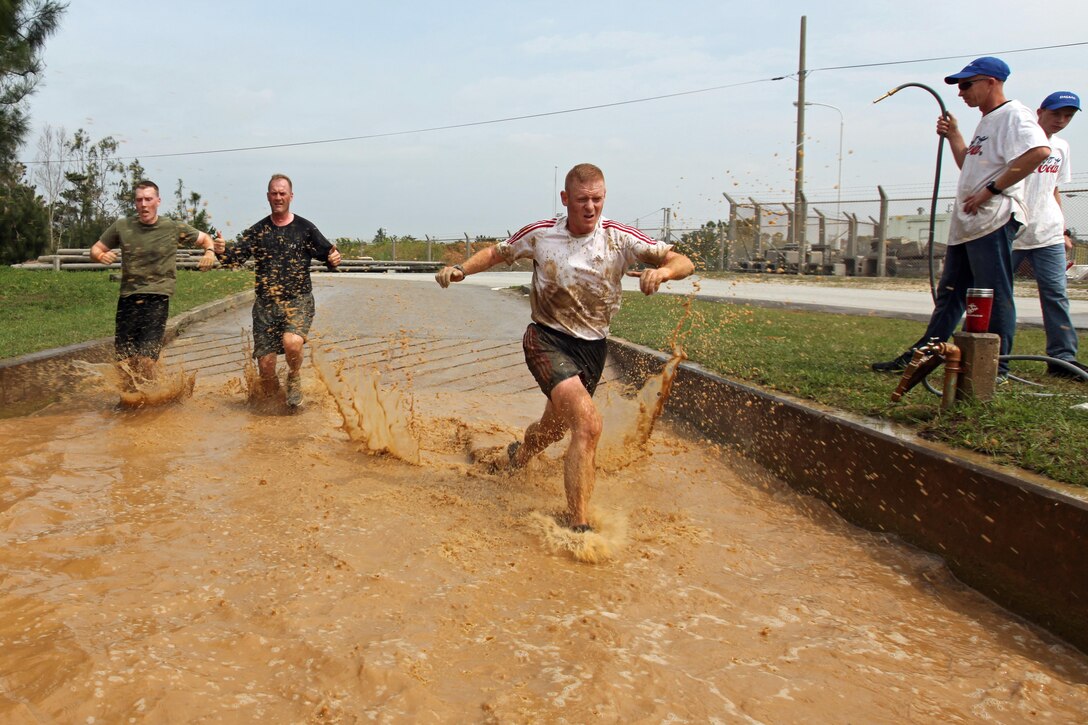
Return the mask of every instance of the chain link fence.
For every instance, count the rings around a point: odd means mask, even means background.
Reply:
[[[868,199],[805,202],[803,235],[796,232],[799,217],[792,202],[765,202],[752,198],[742,201],[730,198],[730,219],[709,222],[699,229],[658,229],[644,230],[671,241],[679,241],[702,269],[739,271],[874,276],[926,277],[929,273],[930,197],[891,198],[878,196]],[[1088,187],[1061,191],[1066,226],[1073,232],[1075,243],[1069,261],[1079,265],[1088,264]],[[939,275],[948,235],[949,215],[955,197],[941,195],[937,201],[933,224],[935,271]]]
[[[668,227],[667,216],[656,226],[638,225],[649,236],[676,244],[695,261],[698,269],[714,271],[770,272],[865,276],[927,277],[929,272],[930,197],[882,198],[878,194],[872,198],[805,202],[804,235],[796,235],[793,202],[730,199],[729,219],[708,221],[700,227]],[[339,239],[337,243],[348,256],[372,257],[377,260],[433,261],[451,264],[461,262],[477,250],[500,240],[496,237],[463,235],[459,238],[434,238],[390,237],[379,242]],[[1070,260],[1079,265],[1088,265],[1088,187],[1061,191],[1066,224],[1077,240]],[[948,216],[955,198],[941,195],[934,215],[935,273],[939,274],[948,234]]]

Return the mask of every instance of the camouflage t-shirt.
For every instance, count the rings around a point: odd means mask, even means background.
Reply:
[[[154,224],[146,225],[133,218],[119,218],[101,236],[100,241],[110,249],[121,248],[122,277],[120,297],[136,294],[159,294],[169,296],[174,293],[176,282],[176,251],[179,245],[195,246],[200,233],[188,224],[159,216]]]

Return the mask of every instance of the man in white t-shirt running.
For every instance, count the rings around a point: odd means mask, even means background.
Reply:
[[[1058,186],[1071,181],[1070,144],[1055,135],[1066,127],[1080,108],[1079,96],[1069,91],[1058,91],[1046,96],[1037,112],[1039,124],[1049,139],[1051,150],[1049,157],[1025,180],[1025,200],[1031,219],[1013,243],[1012,263],[1014,271],[1026,262],[1030,265],[1038,288],[1046,336],[1046,354],[1083,370],[1088,369],[1076,360],[1078,346],[1077,333],[1070,314],[1066,288],[1066,247],[1064,218]],[[1048,364],[1048,375],[1084,382],[1084,378],[1059,365]]]
[[[1032,111],[1022,104],[1004,97],[1004,82],[1011,72],[1002,59],[987,56],[974,60],[960,72],[946,77],[944,82],[957,85],[965,105],[981,110],[982,118],[969,145],[965,141],[953,116],[942,116],[937,123],[937,133],[946,137],[961,173],[952,214],[943,271],[938,286],[935,307],[924,335],[911,348],[918,347],[933,339],[948,340],[965,312],[967,289],[974,287],[994,289],[989,331],[1000,336],[1000,355],[1010,354],[1016,325],[1013,291],[1012,243],[1020,227],[1031,219],[1024,205],[1022,181],[1050,155],[1050,146]],[[875,371],[902,371],[910,361],[912,349],[892,360],[871,365]],[[999,362],[999,377],[1007,376],[1008,362]]]
[[[519,259],[533,259],[534,267],[530,296],[532,321],[522,339],[526,362],[547,400],[542,417],[527,428],[523,442],[511,444],[508,450],[511,468],[518,468],[571,430],[571,439],[564,461],[564,481],[568,507],[566,525],[576,532],[591,531],[588,506],[595,480],[595,452],[602,430],[602,419],[591,399],[604,368],[610,319],[620,306],[624,273],[640,278],[640,290],[647,295],[655,293],[663,282],[685,278],[695,270],[689,258],[672,250],[672,246],[653,240],[639,230],[602,217],[606,190],[603,172],[593,164],[578,164],[568,172],[561,198],[568,215],[529,224],[503,242],[477,252],[462,264],[446,267],[435,275],[443,289],[471,274],[482,272],[500,263],[510,264]],[[636,261],[651,266],[649,270],[626,272]]]

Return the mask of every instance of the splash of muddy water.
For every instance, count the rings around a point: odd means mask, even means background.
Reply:
[[[597,462],[599,468],[614,472],[628,465],[646,453],[655,424],[665,410],[680,363],[687,357],[677,345],[660,373],[648,377],[642,387],[633,397],[633,403],[613,396],[607,397],[601,406],[602,416],[606,423],[599,446]]]
[[[637,410],[631,411],[627,405],[610,396],[602,407],[602,416],[607,422],[599,447],[597,461],[598,467],[612,471],[624,467],[644,453],[656,422],[664,412],[680,363],[687,359],[683,346],[684,339],[690,332],[690,322],[693,311],[692,301],[699,290],[698,280],[693,282],[693,292],[684,298],[683,306],[684,312],[679,316],[669,339],[669,347],[672,353],[659,374],[649,376],[634,398],[637,403]]]
[[[93,363],[76,360],[71,364],[82,378],[85,384],[115,393],[121,406],[127,408],[139,408],[147,406],[159,406],[179,401],[191,396],[195,387],[196,373],[187,372],[183,367],[175,367],[156,362],[150,378],[145,378],[135,373],[127,364]]]
[[[524,372],[516,339],[450,341],[423,333],[399,361],[412,368],[421,466],[360,451],[312,366],[303,367],[304,406],[290,417],[256,412],[227,383],[240,372],[236,349],[217,353],[248,319],[232,329],[193,326],[188,332],[201,359],[201,384],[186,404],[118,412],[113,396],[92,394],[0,426],[0,722],[127,723],[224,722],[326,723],[385,722],[1080,722],[1088,708],[1088,658],[961,586],[936,558],[846,524],[824,506],[729,460],[722,450],[678,437],[659,420],[643,457],[598,477],[593,506],[624,519],[628,545],[611,560],[590,567],[544,545],[533,520],[562,498],[562,461],[545,455],[519,477],[487,474],[469,460],[467,446],[479,431],[520,431],[544,404]],[[396,284],[368,280],[315,289],[325,325],[339,327],[352,362],[384,348],[378,313],[367,316],[368,338],[351,326],[360,304],[422,319],[441,318],[444,297],[428,297],[422,287],[392,304]],[[480,311],[492,300],[464,289],[462,307]],[[396,383],[395,360],[379,370]]]
[[[316,347],[312,347],[312,360],[318,377],[332,398],[341,417],[345,431],[351,439],[361,444],[364,450],[374,453],[388,453],[406,462],[420,465],[419,443],[412,434],[408,403],[395,386],[381,386],[381,372],[369,366],[361,366],[346,372],[343,364],[334,364]]]

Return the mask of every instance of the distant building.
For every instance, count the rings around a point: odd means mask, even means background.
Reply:
[[[900,238],[906,241],[913,241],[923,246],[928,242],[929,214],[922,209],[920,213],[909,215],[897,215],[888,217],[888,228],[886,238]],[[947,244],[949,224],[949,213],[938,213],[935,218],[934,229],[934,237],[937,244]]]

